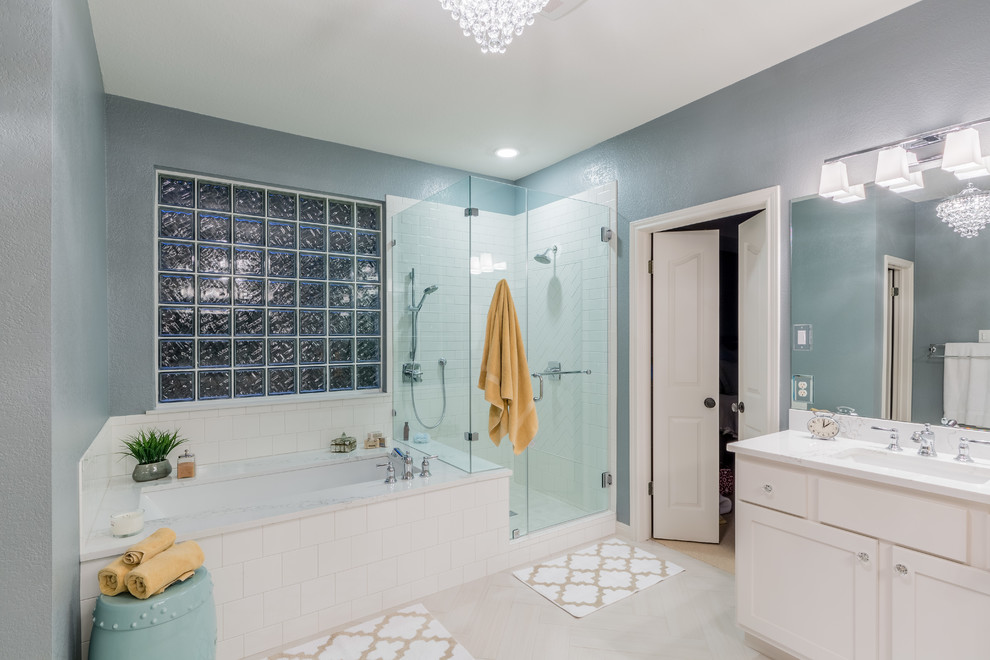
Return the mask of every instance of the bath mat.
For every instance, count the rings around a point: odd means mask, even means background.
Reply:
[[[378,617],[354,626],[343,631],[305,643],[271,656],[266,660],[474,660],[471,656],[428,611],[421,603],[388,615]]]
[[[575,617],[580,618],[680,572],[683,568],[618,539],[613,538],[581,550],[513,573],[520,580]]]

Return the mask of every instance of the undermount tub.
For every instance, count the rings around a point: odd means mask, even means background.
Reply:
[[[389,449],[375,449],[336,454],[321,450],[246,460],[200,467],[195,478],[178,480],[174,475],[154,482],[136,483],[129,477],[114,477],[107,489],[88,534],[82,538],[81,560],[106,557],[119,553],[157,528],[170,527],[182,538],[202,537],[314,514],[320,509],[342,508],[357,502],[364,504],[449,485],[454,482],[496,477],[503,469],[473,475],[436,460],[431,461],[431,478],[420,478],[419,467],[423,454],[414,451],[414,479],[402,480],[402,460],[397,458],[389,459]],[[115,538],[109,533],[108,521],[111,514],[138,509],[144,509],[144,530],[132,538]],[[386,469],[377,465],[390,459],[396,470],[397,484],[385,484]]]

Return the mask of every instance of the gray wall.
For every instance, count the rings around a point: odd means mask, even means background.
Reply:
[[[969,239],[961,238],[940,221],[935,214],[936,201],[915,205],[917,246],[916,257],[913,392],[912,419],[938,423],[942,415],[943,360],[927,359],[927,348],[930,343],[977,342],[979,329],[990,329],[990,231],[985,229],[979,236]]]
[[[927,0],[783,63],[522,179],[520,185],[567,195],[613,179],[619,180],[619,212],[627,220],[635,220],[778,184],[785,200],[816,193],[822,160],[940,126],[985,117],[990,103],[990,86],[980,84],[990,52],[985,26],[990,25],[990,4],[983,0]],[[620,222],[619,301],[618,518],[628,523],[628,360],[628,287],[627,222]],[[788,328],[788,262],[785,254],[782,333]],[[785,341],[781,347],[781,379],[789,373],[789,347]],[[782,236],[787,236],[788,212],[783,207]],[[786,415],[788,391],[783,389],[781,407]]]
[[[0,213],[4,236],[0,244],[0,310],[0,378],[3,384],[0,411],[3,427],[0,455],[0,526],[3,531],[3,550],[0,554],[0,580],[5,595],[0,600],[0,625],[3,653],[15,657],[49,657],[52,653],[52,588],[51,371],[50,265],[51,261],[52,105],[52,5],[48,2],[13,0],[2,5],[0,20],[2,26],[0,84],[4,97],[0,123],[3,147],[0,151]]]
[[[466,172],[223,120],[115,96],[107,96],[107,184],[110,340],[110,411],[113,416],[140,413],[153,409],[156,401],[154,381],[154,307],[146,303],[153,299],[154,245],[154,221],[152,204],[155,166],[238,179],[379,200],[387,194],[423,199],[468,176]]]
[[[79,648],[79,505],[77,492],[78,462],[108,417],[108,360],[106,238],[106,174],[104,92],[88,7],[86,0],[58,0],[54,3],[52,220],[51,227],[52,419],[52,530],[53,656],[74,656]]]
[[[812,324],[812,350],[791,352],[791,373],[814,377],[814,407],[836,411],[838,406],[851,406],[864,416],[880,416],[879,381],[881,353],[877,342],[878,336],[876,310],[879,271],[876,265],[877,241],[877,201],[874,195],[862,202],[844,205],[816,196],[791,204],[792,260],[801,266],[791,273],[791,323]]]
[[[4,147],[0,152],[0,215],[3,219],[3,239],[0,243],[0,337],[0,379],[4,384],[0,407],[5,430],[0,447],[0,522],[4,540],[0,561],[2,648],[3,657],[66,658],[79,655],[77,462],[107,417],[104,136],[101,79],[85,0],[57,0],[43,3],[15,0],[4,4],[0,19],[3,26],[0,86],[4,91],[4,111],[0,116]]]

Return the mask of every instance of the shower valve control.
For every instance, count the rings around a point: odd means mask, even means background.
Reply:
[[[420,363],[404,363],[402,367],[402,374],[403,382],[422,382],[423,372]]]

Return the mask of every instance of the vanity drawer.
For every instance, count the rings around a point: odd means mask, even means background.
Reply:
[[[823,523],[864,534],[904,546],[958,561],[967,561],[968,509],[931,498],[915,496],[881,487],[875,487],[821,477],[818,481],[818,519]]]
[[[755,504],[801,517],[807,517],[807,478],[802,472],[758,461],[754,461],[737,457],[736,464],[736,494],[739,499]]]

